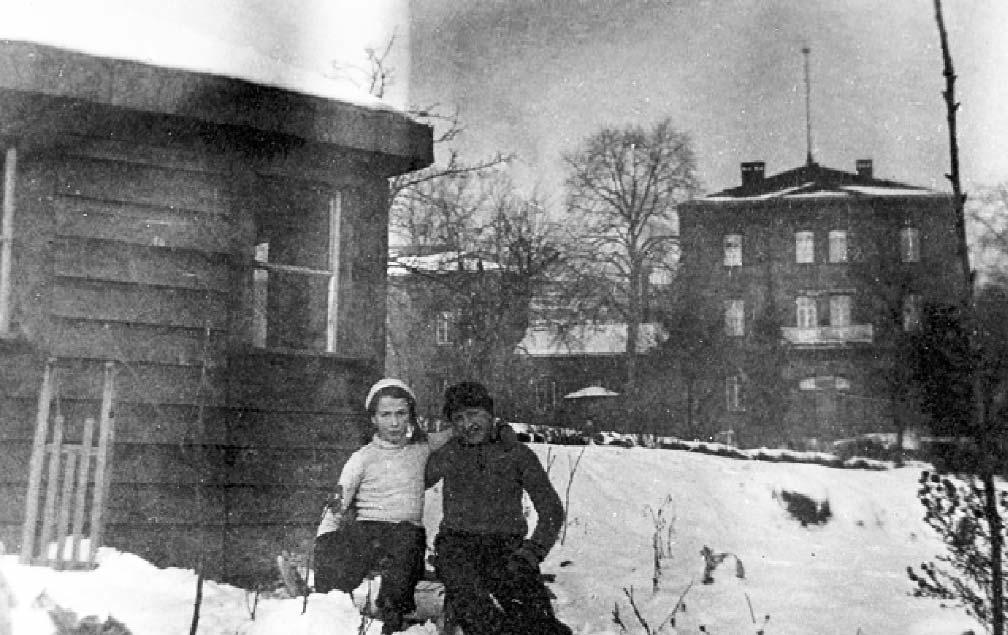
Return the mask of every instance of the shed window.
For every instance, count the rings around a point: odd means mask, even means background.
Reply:
[[[338,319],[339,309],[342,220],[342,202],[339,192],[324,197],[317,191],[298,197],[268,219],[261,231],[261,237],[267,239],[256,245],[252,278],[252,341],[254,346],[337,352],[339,331]]]
[[[829,232],[829,263],[843,263],[848,261],[848,238],[846,230],[833,230]]]
[[[744,335],[744,301],[740,299],[725,300],[725,321],[724,326],[726,335],[738,337]]]
[[[900,261],[906,263],[914,263],[920,261],[920,240],[919,229],[912,227],[905,227],[900,232]]]
[[[795,233],[795,259],[796,263],[810,263],[814,262],[814,234],[810,231],[800,231]]]
[[[2,209],[0,221],[0,334],[10,332],[11,312],[11,269],[13,234],[13,220],[15,209],[15,186],[17,175],[17,151],[13,147],[6,150],[3,162],[3,171],[4,175]]]
[[[742,236],[739,234],[729,234],[724,237],[723,245],[724,247],[724,255],[723,264],[727,267],[742,266]]]

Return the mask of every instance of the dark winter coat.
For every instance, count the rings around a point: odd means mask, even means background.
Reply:
[[[543,558],[556,542],[563,520],[563,508],[559,497],[537,457],[528,447],[516,441],[497,439],[482,444],[466,445],[458,439],[454,439],[432,453],[425,470],[425,484],[428,489],[443,479],[443,515],[440,531],[447,533],[475,534],[524,537],[528,530],[522,506],[522,490],[528,492],[537,513],[538,521],[530,540],[541,552],[539,556]]]

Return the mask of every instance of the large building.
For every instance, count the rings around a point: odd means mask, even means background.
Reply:
[[[829,169],[809,159],[805,165],[768,177],[763,162],[741,163],[741,185],[692,201],[680,209],[682,280],[699,320],[706,316],[719,336],[695,361],[704,387],[700,392],[715,397],[697,402],[694,417],[710,434],[731,429],[740,443],[811,446],[865,432],[890,432],[922,422],[912,396],[905,389],[904,334],[919,327],[924,306],[955,302],[964,280],[957,251],[952,195],[874,177],[871,160],[857,160],[855,172]]]

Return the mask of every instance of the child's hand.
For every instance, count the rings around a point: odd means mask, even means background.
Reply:
[[[323,509],[323,512],[317,532],[317,536],[334,531],[337,531],[353,520],[354,514],[352,509],[343,510],[342,487],[337,485],[337,491],[329,495]]]
[[[320,523],[317,530],[316,536],[320,536],[327,533],[338,531],[342,525],[342,515],[338,513],[335,513],[333,509],[327,505],[324,509]]]

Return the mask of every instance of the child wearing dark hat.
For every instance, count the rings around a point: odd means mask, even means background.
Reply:
[[[446,614],[466,632],[483,635],[568,635],[572,631],[555,618],[547,590],[540,579],[539,564],[557,540],[563,517],[562,503],[537,457],[528,447],[510,438],[503,438],[493,420],[493,399],[482,384],[463,381],[446,389],[443,413],[455,430],[453,439],[432,453],[425,469],[425,484],[428,488],[443,480],[443,517],[435,544],[437,572],[446,589]],[[527,539],[528,528],[522,504],[523,492],[528,492],[539,520],[531,536]]]

